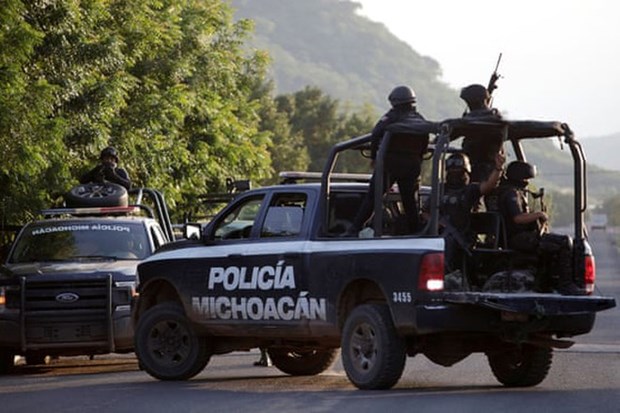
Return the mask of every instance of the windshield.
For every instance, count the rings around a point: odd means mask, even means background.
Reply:
[[[138,260],[146,258],[149,254],[150,248],[146,231],[143,225],[130,223],[100,222],[95,223],[73,222],[46,222],[29,226],[25,228],[18,240],[8,263],[24,263],[54,261],[71,261],[87,259],[99,259]]]

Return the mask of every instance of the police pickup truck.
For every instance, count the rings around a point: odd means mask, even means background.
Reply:
[[[368,187],[367,183],[341,181],[334,171],[340,154],[352,150],[364,153],[370,141],[369,134],[334,145],[319,182],[285,184],[250,190],[238,195],[204,227],[198,239],[169,244],[138,265],[139,297],[133,310],[136,328],[135,345],[141,366],[153,377],[163,380],[186,380],[200,373],[214,355],[265,347],[275,367],[289,375],[316,375],[329,368],[340,350],[347,378],[359,389],[388,389],[401,378],[407,356],[422,354],[439,365],[451,366],[474,352],[485,353],[495,377],[506,386],[533,386],[544,380],[550,368],[553,348],[566,348],[574,343],[569,338],[592,331],[596,312],[615,307],[615,299],[594,295],[595,268],[583,221],[585,206],[585,164],[582,149],[567,125],[553,122],[457,120],[444,122],[423,162],[430,173],[427,197],[429,220],[416,235],[400,235],[401,209],[398,192],[384,193],[381,180],[377,180],[372,228],[365,237],[349,237],[345,235]],[[503,240],[501,216],[488,213],[490,225],[482,225],[480,237],[485,241],[468,251],[458,286],[447,288],[444,266],[444,241],[440,233],[438,204],[443,190],[443,162],[447,152],[456,150],[459,137],[501,133],[512,156],[524,160],[522,140],[562,136],[575,164],[573,279],[591,294],[572,296],[510,287],[518,277],[505,277],[506,283],[489,282],[497,275],[525,272]],[[414,139],[433,130],[425,123],[396,126],[384,136],[376,162],[377,174],[381,177],[385,148],[393,139]],[[543,265],[533,271],[544,272]]]
[[[0,374],[12,370],[15,355],[24,356],[27,364],[43,364],[47,357],[133,352],[133,328],[130,315],[132,300],[135,294],[135,276],[137,264],[161,246],[174,239],[163,197],[159,192],[144,188],[127,191],[122,187],[110,184],[85,184],[73,189],[66,198],[72,200],[74,206],[42,210],[43,218],[25,225],[16,237],[6,261],[0,270]],[[128,195],[136,204],[127,205]],[[98,203],[117,206],[97,207]]]

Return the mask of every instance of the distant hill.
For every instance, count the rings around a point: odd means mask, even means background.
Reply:
[[[620,159],[618,155],[620,152],[620,133],[601,137],[594,137],[581,140],[589,162],[609,170],[620,171]]]
[[[539,175],[537,179],[539,185],[551,190],[563,191],[572,187],[573,178],[572,157],[565,144],[562,150],[553,140],[546,139],[532,142],[528,141],[525,145],[525,150],[528,157],[528,161],[537,166]],[[587,179],[589,204],[597,203],[608,197],[620,194],[620,171],[605,169],[593,163],[586,143],[591,139],[581,139],[587,161]]]
[[[386,97],[393,86],[405,83],[411,85],[417,92],[420,110],[428,119],[437,120],[461,116],[465,104],[458,98],[458,92],[440,80],[441,70],[439,63],[430,57],[421,55],[389,31],[383,24],[377,23],[357,14],[360,4],[345,0],[231,0],[231,6],[236,9],[236,18],[249,18],[255,22],[255,35],[252,46],[269,51],[272,58],[272,75],[279,93],[297,92],[308,85],[316,86],[329,95],[354,106],[369,103],[381,114],[389,106]],[[581,139],[588,159],[588,193],[593,202],[620,192],[620,167],[616,154],[620,152],[620,135],[599,138]],[[530,161],[539,167],[541,184],[550,189],[564,191],[571,187],[572,177],[571,158],[566,149],[562,152],[549,140],[536,142],[527,152]],[[485,82],[485,74],[481,74],[480,82]],[[615,171],[603,170],[596,164]]]
[[[273,59],[273,73],[278,93],[288,93],[300,90],[308,85],[317,86],[336,99],[356,105],[371,103],[379,114],[388,108],[387,96],[393,87],[400,84],[407,84],[414,88],[418,97],[418,108],[428,118],[434,120],[460,116],[464,107],[456,91],[440,80],[441,69],[437,61],[429,57],[420,55],[407,44],[395,36],[382,24],[373,22],[355,12],[362,6],[351,1],[328,0],[231,0],[232,7],[236,9],[236,18],[248,18],[255,21],[255,33],[254,46],[269,51]]]

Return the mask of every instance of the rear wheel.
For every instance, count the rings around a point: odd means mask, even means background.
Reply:
[[[190,321],[185,315],[181,306],[175,303],[164,303],[155,306],[145,312],[138,322],[135,334],[135,345],[140,367],[152,376],[161,380],[186,380],[201,372],[208,363],[211,355],[205,338],[196,334]]]
[[[319,374],[329,368],[333,363],[338,353],[338,349],[319,349],[303,350],[291,348],[277,348],[275,349],[268,349],[269,356],[274,366],[284,373],[296,376],[315,375]]]
[[[527,387],[534,386],[542,382],[548,374],[552,361],[552,349],[523,344],[523,345],[504,351],[488,353],[487,356],[492,372],[499,382],[508,387]]]
[[[341,346],[343,364],[349,380],[357,387],[361,389],[388,389],[395,385],[401,377],[406,361],[406,351],[404,339],[398,336],[394,326],[387,305],[362,305],[355,308],[348,317],[343,329]]]
[[[47,364],[47,359],[48,361],[46,354],[42,353],[32,352],[30,352],[25,354],[25,360],[27,365],[43,365]]]
[[[0,374],[5,374],[7,373],[13,368],[15,355],[10,351],[4,349],[0,349]]]

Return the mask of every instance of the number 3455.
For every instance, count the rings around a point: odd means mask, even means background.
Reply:
[[[398,303],[408,303],[412,302],[412,297],[411,292],[405,292],[401,291],[399,292],[393,292],[393,302]]]

